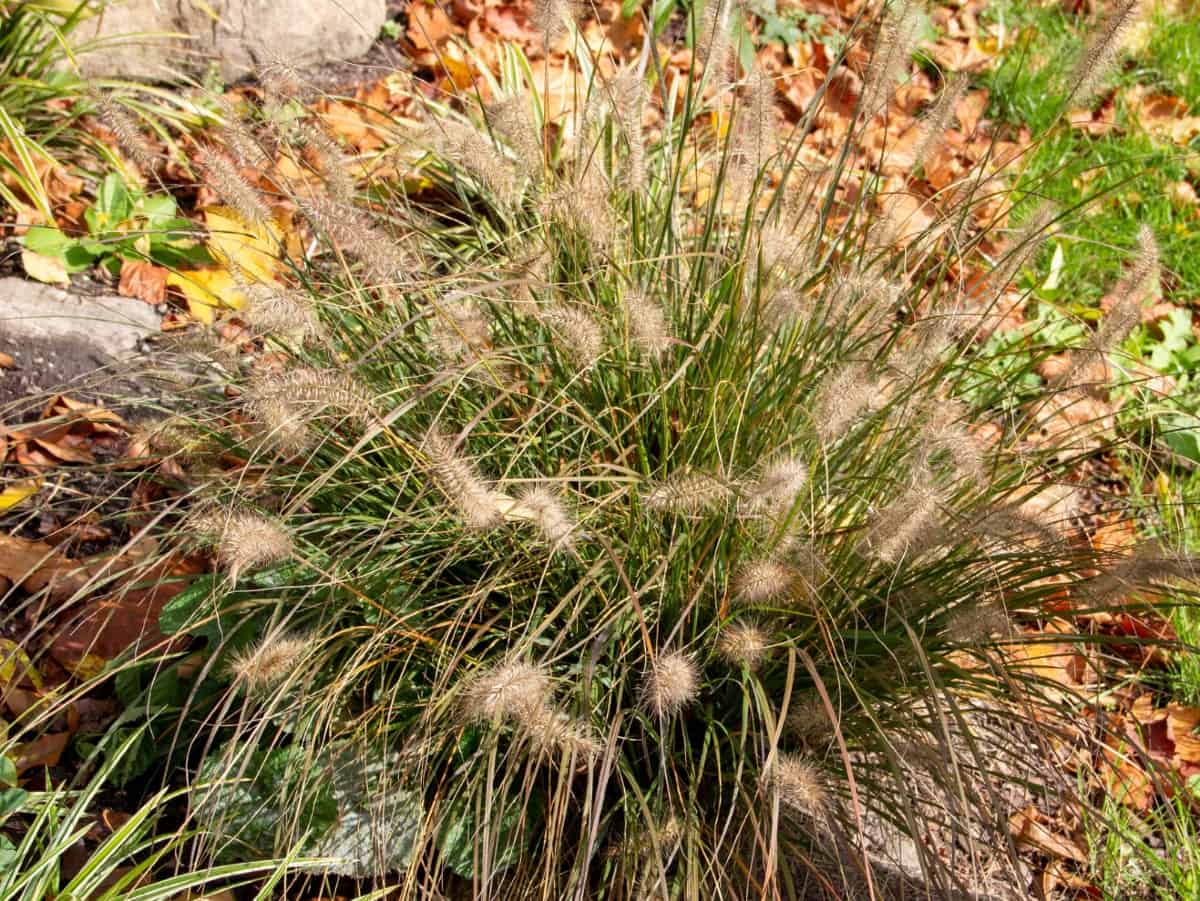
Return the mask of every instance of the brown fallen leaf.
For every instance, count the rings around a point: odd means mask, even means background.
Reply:
[[[15,366],[15,362],[12,356],[4,352],[0,351],[0,368],[6,369],[10,369]]]
[[[34,740],[20,744],[14,761],[17,772],[20,773],[32,768],[42,766],[53,766],[57,765],[69,741],[69,732],[58,732],[45,734]]]
[[[147,261],[123,260],[121,268],[118,288],[118,292],[121,296],[139,299],[155,305],[165,302],[168,270]]]
[[[1010,833],[1018,845],[1029,848],[1054,858],[1071,860],[1081,863],[1087,863],[1088,859],[1086,851],[1075,839],[1058,834],[1042,823],[1040,813],[1031,805],[1009,817],[1009,826]]]

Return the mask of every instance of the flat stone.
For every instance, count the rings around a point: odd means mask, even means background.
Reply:
[[[230,82],[249,74],[258,65],[279,61],[295,66],[357,58],[369,51],[387,17],[387,0],[210,0],[204,4],[188,0],[116,0],[105,5],[99,14],[80,23],[71,36],[82,71],[88,77],[121,77],[173,82],[200,72],[211,62],[215,62],[223,79]]]
[[[0,408],[25,396],[62,387],[96,373],[116,362],[132,358],[141,350],[145,339],[160,332],[161,320],[155,309],[140,300],[115,297],[77,297],[55,287],[17,278],[2,278],[0,282],[0,350],[14,358],[13,369],[0,369]]]

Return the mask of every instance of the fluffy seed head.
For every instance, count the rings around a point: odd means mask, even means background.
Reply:
[[[208,183],[227,206],[236,212],[246,223],[260,225],[270,221],[270,213],[260,193],[240,173],[232,162],[224,154],[202,147],[197,152],[196,157]]]
[[[471,297],[455,293],[439,299],[432,307],[429,320],[430,344],[435,354],[446,363],[453,364],[470,363],[490,347],[492,342],[489,319],[480,304]]]
[[[612,79],[609,85],[613,115],[628,144],[628,154],[626,162],[626,188],[632,193],[640,192],[645,185],[645,142],[643,124],[645,101],[645,87],[644,78],[635,64],[630,64],[621,68]]]
[[[438,155],[455,164],[480,184],[483,188],[500,206],[513,207],[519,202],[521,193],[516,167],[499,151],[491,139],[467,123],[451,121],[439,123],[432,132],[433,144]]]
[[[354,179],[349,173],[347,160],[341,149],[334,139],[320,125],[302,121],[296,128],[294,134],[314,159],[330,196],[337,202],[345,204],[352,204],[356,193],[356,184]]]
[[[643,702],[647,709],[658,717],[672,716],[693,702],[699,694],[699,673],[691,657],[683,652],[672,651],[657,655],[653,661],[644,681],[642,693]]]
[[[760,69],[756,67],[751,70],[744,87],[731,148],[731,164],[740,174],[743,181],[751,181],[774,151],[776,143],[775,128],[774,80]]]
[[[920,484],[906,492],[882,510],[873,518],[863,539],[863,548],[880,560],[889,563],[897,563],[906,558],[915,558],[937,546],[946,538],[939,519],[940,505],[937,495]]]
[[[786,725],[787,731],[808,748],[817,748],[829,741],[833,733],[830,717],[821,698],[813,693],[798,700],[789,712]]]
[[[568,33],[568,22],[576,19],[580,13],[581,4],[568,0],[535,0],[529,22],[543,35],[545,46],[552,46]]]
[[[160,156],[151,146],[145,137],[137,120],[121,105],[117,103],[108,94],[96,93],[95,98],[98,117],[104,126],[112,133],[121,149],[142,169],[152,171],[160,160]]]
[[[624,296],[624,305],[631,339],[642,352],[652,358],[661,358],[669,349],[673,340],[665,312],[661,306],[648,298],[640,292],[632,291]]]
[[[243,290],[249,303],[239,312],[239,316],[256,334],[269,335],[292,343],[301,344],[320,339],[324,334],[324,330],[312,307],[311,300],[298,292],[261,283],[246,286]]]
[[[708,76],[719,90],[725,83],[730,63],[731,49],[729,30],[729,0],[706,0],[695,43],[696,52]]]
[[[969,84],[969,80],[965,72],[955,74],[944,87],[938,100],[925,114],[918,123],[918,139],[914,147],[911,168],[918,169],[941,144],[955,114],[955,108],[965,93]]]
[[[748,515],[786,513],[806,486],[808,476],[808,468],[799,458],[787,456],[776,459],[766,466],[757,480],[749,485],[745,492],[743,508]]]
[[[325,236],[344,252],[362,263],[367,277],[373,284],[382,285],[408,281],[412,272],[421,270],[420,262],[406,249],[374,226],[367,215],[351,204],[326,196],[309,200],[298,200],[297,204],[316,232]]]
[[[827,809],[828,798],[820,770],[806,758],[792,754],[780,754],[765,774],[768,785],[783,805],[803,815],[817,816]]]
[[[548,704],[525,709],[519,715],[517,724],[537,749],[545,753],[564,752],[580,758],[589,759],[599,756],[602,749],[601,743],[589,726]]]
[[[742,666],[751,671],[755,671],[770,652],[770,637],[759,625],[750,622],[738,621],[728,625],[721,631],[717,644],[717,652],[721,657],[734,666]]]
[[[780,561],[767,559],[748,563],[739,569],[734,579],[734,593],[741,603],[752,604],[765,603],[783,598],[790,594],[796,581],[796,572],[791,566]]]
[[[644,500],[648,508],[653,511],[685,516],[695,516],[721,509],[733,499],[734,491],[732,487],[714,475],[692,470],[672,474],[667,480],[654,485],[646,494]]]
[[[364,423],[371,415],[370,401],[350,376],[336,371],[299,368],[282,373],[273,373],[256,378],[246,391],[244,402],[249,413],[266,428],[269,440],[283,452],[299,452],[311,446],[315,436],[311,428],[314,423],[332,419],[331,413]]]
[[[264,695],[285,680],[298,666],[303,659],[311,642],[307,637],[270,635],[249,648],[234,655],[229,665],[229,669],[236,682],[243,686],[248,695]]]
[[[1196,581],[1200,571],[1200,564],[1196,559],[1167,552],[1156,539],[1138,546],[1131,555],[1103,573],[1083,584],[1081,592],[1092,604],[1101,605],[1113,603],[1136,591],[1176,580]]]
[[[452,504],[467,527],[473,529],[489,529],[500,525],[504,518],[491,485],[483,479],[473,461],[458,452],[449,436],[435,426],[426,433],[422,446],[431,473],[438,486]]]
[[[566,351],[580,368],[587,369],[594,365],[603,351],[603,334],[599,325],[592,317],[583,310],[575,306],[564,304],[555,304],[542,312],[542,318],[563,344]]]
[[[249,510],[224,511],[216,508],[209,508],[195,513],[189,518],[188,527],[203,543],[215,545],[218,561],[229,570],[234,580],[242,572],[255,570],[287,559],[293,552],[292,538],[280,523]]]
[[[1097,90],[1107,77],[1117,59],[1126,35],[1137,24],[1142,4],[1141,0],[1120,0],[1097,30],[1078,60],[1068,83],[1070,87],[1066,103],[1071,104],[1087,105],[1093,98]]]
[[[574,544],[575,522],[557,493],[545,487],[533,487],[521,493],[518,499],[521,506],[530,512],[534,523],[554,552],[570,550]]]
[[[851,424],[859,415],[872,409],[880,401],[880,385],[869,377],[863,366],[849,365],[837,371],[822,385],[815,402],[813,419],[817,432],[823,443],[830,443],[843,436]]]
[[[463,693],[462,710],[471,721],[490,722],[528,718],[549,705],[551,694],[551,680],[543,668],[524,661],[510,661],[484,671],[470,680]]]
[[[1036,209],[1008,243],[1007,253],[999,260],[996,267],[989,273],[988,280],[994,291],[998,293],[1005,289],[1026,261],[1030,259],[1049,236],[1049,229],[1057,214],[1055,206],[1049,202],[1044,202]]]
[[[512,149],[516,156],[518,167],[524,175],[535,181],[540,181],[543,171],[543,150],[541,136],[537,133],[525,99],[517,95],[496,102],[488,108],[488,118],[492,128]]]
[[[920,22],[919,8],[912,2],[895,2],[888,7],[881,23],[876,45],[864,81],[864,86],[861,97],[861,110],[867,119],[883,112],[896,86],[908,75],[911,58],[919,36]]]

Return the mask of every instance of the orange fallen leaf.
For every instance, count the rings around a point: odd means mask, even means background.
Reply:
[[[168,270],[147,261],[124,260],[122,264],[117,292],[122,296],[139,299],[151,304],[157,305],[165,300]]]

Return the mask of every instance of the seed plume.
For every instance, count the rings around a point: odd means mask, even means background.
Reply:
[[[823,443],[830,443],[843,436],[853,422],[860,414],[872,410],[880,399],[880,386],[875,380],[870,379],[864,367],[857,365],[848,365],[837,371],[823,384],[816,399],[813,419],[817,432]]]
[[[919,556],[941,543],[946,537],[939,518],[941,505],[935,493],[928,486],[928,473],[917,475],[914,485],[872,518],[862,542],[862,548],[884,562],[897,563],[906,558]]]
[[[1175,580],[1196,581],[1200,573],[1200,560],[1186,556],[1169,553],[1156,539],[1138,546],[1130,556],[1081,586],[1082,594],[1088,601],[1097,605],[1106,605],[1120,600],[1131,593]]]
[[[581,4],[572,0],[534,0],[530,22],[543,36],[544,44],[549,47],[555,44],[569,32],[568,23],[575,21],[579,14]]]
[[[491,322],[480,304],[472,297],[456,292],[442,297],[433,304],[429,317],[430,345],[436,355],[443,361],[450,364],[468,363],[476,359],[491,346]]]
[[[662,357],[669,349],[673,341],[666,313],[662,306],[638,291],[631,291],[624,296],[623,300],[630,336],[635,344],[646,356],[657,359]]]
[[[293,549],[292,539],[281,523],[250,510],[236,509],[228,511],[210,507],[193,514],[188,521],[188,527],[202,542],[215,547],[218,561],[229,570],[234,581],[240,573],[255,570],[286,559],[291,556]]]
[[[742,504],[743,511],[749,515],[775,514],[786,513],[803,490],[808,480],[808,468],[798,457],[786,456],[774,460],[765,467],[757,480],[750,483],[745,489]]]
[[[421,267],[407,250],[372,224],[368,216],[351,204],[326,196],[307,200],[298,200],[297,205],[316,231],[324,235],[345,253],[362,262],[367,278],[377,286],[410,280],[413,271],[419,271]]]
[[[260,225],[270,221],[270,213],[259,191],[248,182],[225,155],[201,146],[197,151],[196,157],[209,184],[226,205],[236,212],[246,223]]]
[[[570,550],[574,545],[574,533],[576,524],[559,495],[554,491],[546,487],[533,487],[522,492],[518,498],[520,504],[532,517],[533,523],[541,533],[553,552]]]
[[[152,171],[161,159],[144,135],[140,123],[122,106],[105,93],[97,92],[94,96],[98,116],[103,125],[113,134],[119,147],[142,169]]]
[[[543,320],[562,343],[565,351],[581,369],[591,368],[599,359],[603,351],[603,334],[599,325],[589,314],[579,307],[563,303],[557,303],[542,311],[541,315]]]
[[[295,671],[303,659],[312,641],[309,637],[272,635],[264,638],[250,647],[235,654],[229,665],[229,670],[234,679],[250,695],[262,695],[276,687]]]
[[[614,117],[627,142],[628,154],[626,161],[626,188],[633,194],[645,187],[645,141],[643,125],[646,92],[643,75],[634,63],[621,68],[610,82],[609,86]]]
[[[354,379],[340,371],[298,368],[281,373],[273,373],[258,377],[248,386],[244,400],[248,413],[266,427],[269,440],[284,452],[299,452],[311,446],[315,437],[311,425],[330,418],[334,414],[362,423],[371,417],[371,403]]]
[[[668,717],[676,714],[695,700],[699,692],[699,674],[691,657],[679,650],[658,654],[653,661],[645,678],[642,691],[643,702],[647,709],[658,717]]]
[[[760,626],[751,622],[738,621],[727,625],[720,633],[717,644],[717,652],[721,657],[734,666],[741,666],[752,672],[757,670],[770,651],[770,637]]]
[[[489,121],[494,132],[511,147],[516,157],[519,171],[533,181],[540,181],[543,171],[543,152],[542,141],[533,122],[526,100],[518,95],[494,102],[487,110]]]
[[[239,312],[239,316],[256,334],[269,335],[299,344],[314,341],[324,336],[324,329],[314,311],[310,299],[299,292],[262,283],[255,283],[244,287],[243,292],[247,297],[247,305]]]
[[[1049,236],[1049,228],[1058,213],[1055,206],[1049,202],[1044,202],[1034,212],[1008,243],[1008,251],[988,276],[988,280],[994,291],[998,293],[1005,289],[1019,270],[1036,252],[1041,245]]]
[[[426,433],[422,446],[431,473],[440,488],[469,528],[482,530],[496,527],[502,523],[504,518],[491,485],[483,479],[473,461],[459,453],[450,437],[436,426]]]
[[[1159,250],[1152,230],[1143,225],[1139,233],[1139,252],[1112,293],[1116,301],[1103,319],[1098,330],[1090,338],[1086,347],[1072,351],[1063,373],[1051,381],[1054,386],[1107,388],[1108,372],[1107,358],[1141,321],[1144,298],[1155,295],[1160,277]]]
[[[597,757],[602,749],[601,743],[589,725],[548,704],[522,710],[516,723],[536,748],[544,753],[565,752],[578,757],[589,759]]]
[[[734,488],[718,477],[697,470],[686,470],[671,475],[668,479],[651,487],[645,496],[644,500],[648,508],[654,511],[687,516],[694,516],[715,511],[727,505],[735,496]]]
[[[1109,15],[1096,31],[1092,39],[1081,54],[1067,83],[1069,87],[1065,105],[1087,105],[1110,72],[1118,56],[1125,38],[1138,21],[1141,12],[1142,0],[1120,0]]]
[[[699,59],[705,71],[718,89],[724,86],[731,60],[731,47],[729,31],[729,0],[706,0],[694,45]]]
[[[734,579],[734,594],[743,604],[759,604],[781,599],[790,595],[796,582],[797,571],[784,562],[768,559],[751,562],[741,567],[737,572]]]
[[[766,775],[766,782],[781,804],[799,813],[809,816],[816,816],[827,810],[828,798],[821,772],[808,758],[793,754],[780,754],[772,763]]]
[[[996,602],[988,601],[982,603],[972,604],[953,613],[946,622],[946,635],[953,642],[967,645],[984,643],[998,636],[1002,638],[1010,637],[1012,630],[1012,623],[1003,606]]]
[[[916,4],[904,0],[890,5],[884,14],[878,34],[876,46],[866,73],[861,99],[861,109],[867,119],[883,112],[896,86],[908,75],[910,62],[919,35],[920,21],[919,10]]]
[[[913,152],[911,168],[916,169],[922,167],[931,154],[939,148],[954,117],[956,106],[967,90],[969,80],[965,72],[955,74],[944,87],[938,100],[917,123],[918,136]]]
[[[544,668],[522,661],[509,661],[482,672],[469,681],[463,693],[462,710],[471,721],[481,722],[521,719],[548,705],[551,697],[551,681]]]

